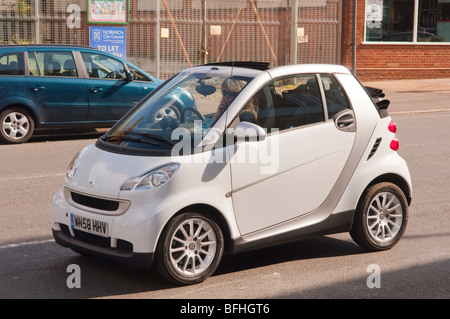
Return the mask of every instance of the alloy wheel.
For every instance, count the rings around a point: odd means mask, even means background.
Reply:
[[[213,261],[217,251],[217,238],[213,226],[206,220],[195,218],[191,218],[183,222],[177,227],[170,240],[170,260],[174,268],[181,276],[194,276],[199,275],[209,268]]]
[[[19,140],[24,138],[28,133],[30,129],[30,123],[27,117],[23,114],[19,112],[11,112],[5,116],[2,122],[2,131],[5,136],[12,140]]]
[[[375,196],[369,206],[366,216],[367,226],[370,234],[375,241],[382,243],[392,240],[398,233],[401,228],[403,220],[402,206],[398,197],[394,194],[390,192],[382,192]]]

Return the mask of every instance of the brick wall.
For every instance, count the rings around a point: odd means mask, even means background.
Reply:
[[[363,43],[364,37],[364,32],[365,0],[357,0],[356,66],[356,75],[362,81],[367,81],[389,79],[413,79],[445,77],[450,78],[450,44],[387,44],[368,44]],[[353,1],[343,1],[343,11],[341,59],[341,63],[349,68],[352,68],[352,13]]]

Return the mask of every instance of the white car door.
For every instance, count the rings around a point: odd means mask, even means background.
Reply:
[[[257,124],[263,125],[269,123],[266,117],[273,117],[270,127],[280,130],[270,132],[263,141],[239,141],[233,147],[231,162],[232,190],[231,194],[236,217],[241,234],[245,235],[281,223],[285,222],[313,211],[323,203],[339,177],[352,148],[355,137],[353,113],[342,91],[333,92],[340,95],[341,101],[334,103],[335,110],[339,103],[342,110],[329,120],[327,116],[335,113],[325,113],[318,84],[319,76],[308,74],[283,79],[270,83],[265,90],[271,92],[260,99]],[[337,84],[332,76],[323,76],[322,81],[324,88],[330,90],[330,83]],[[326,93],[326,99],[331,107],[331,90]]]

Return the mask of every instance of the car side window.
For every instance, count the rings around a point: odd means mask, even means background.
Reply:
[[[24,75],[25,73],[24,69],[23,56],[21,53],[6,53],[8,54],[3,54],[0,58],[0,75]]]
[[[35,53],[36,52],[28,52],[27,56],[28,58],[28,62],[29,72],[31,76],[40,76],[42,75],[40,71]]]
[[[81,52],[82,57],[89,78],[112,79],[126,79],[126,75],[125,68],[124,64],[120,61],[99,53],[91,53]]]
[[[350,104],[343,89],[339,83],[332,74],[321,74],[320,76],[324,91],[327,106],[328,114],[328,118],[332,119],[331,118],[338,113],[343,110],[347,109],[351,109]]]
[[[133,75],[133,79],[137,81],[153,82],[151,81],[153,80],[146,75],[134,68],[129,65],[128,66],[128,67],[130,71]]]
[[[239,122],[245,121],[254,123],[264,128],[269,132],[276,130],[280,131],[305,125],[321,122],[325,119],[323,105],[317,79],[314,74],[303,74],[284,78],[273,81],[258,91],[246,104],[241,110],[238,115]]]
[[[42,51],[40,52],[28,52],[28,61],[30,73],[31,76],[56,76],[77,77],[78,75],[76,68],[75,62],[73,57],[72,52],[58,51]]]
[[[270,96],[271,96],[274,110],[273,115],[274,115],[273,128],[277,128],[281,131],[282,130],[324,121],[324,114],[321,96],[317,80],[315,74],[302,74],[273,81],[269,86]]]

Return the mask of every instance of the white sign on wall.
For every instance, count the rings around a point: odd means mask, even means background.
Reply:
[[[366,5],[366,21],[372,21],[381,22],[383,19],[383,0],[367,0]]]

